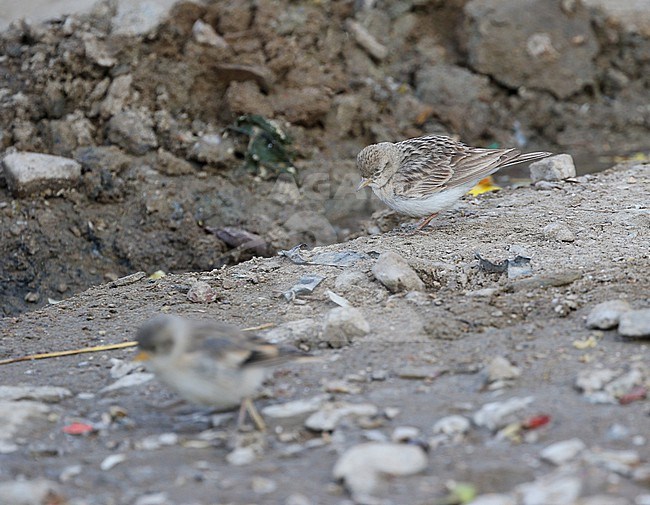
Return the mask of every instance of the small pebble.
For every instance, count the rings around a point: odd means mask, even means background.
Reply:
[[[285,505],[313,505],[313,503],[305,496],[301,494],[291,494],[287,499],[285,503]]]
[[[25,302],[30,303],[37,303],[40,299],[40,294],[37,292],[29,292],[25,294],[24,298]]]
[[[366,335],[370,330],[370,326],[360,310],[353,307],[337,307],[330,310],[326,316],[324,327],[323,338],[332,348],[338,348],[351,343],[354,338]]]
[[[262,413],[265,417],[278,418],[289,418],[307,414],[308,413],[318,410],[329,397],[329,395],[318,395],[308,399],[304,399],[288,402],[281,404],[270,405],[262,409]]]
[[[553,222],[544,227],[542,231],[548,237],[555,240],[562,242],[575,242],[575,236],[573,232],[564,224],[556,222]]]
[[[391,441],[398,443],[402,443],[417,439],[420,435],[420,431],[419,428],[411,426],[397,426],[393,431],[391,435]]]
[[[192,302],[197,303],[211,303],[217,300],[218,296],[217,291],[213,288],[206,282],[202,281],[196,281],[190,288],[187,294],[187,298]]]
[[[576,387],[580,390],[587,394],[602,390],[606,384],[612,381],[616,377],[617,373],[611,369],[603,368],[605,369],[597,369],[581,370],[578,374],[576,381]]]
[[[625,498],[621,497],[617,497],[612,495],[594,495],[596,496],[584,497],[579,499],[574,505],[631,505],[631,502]]]
[[[587,448],[583,441],[577,438],[557,442],[546,447],[540,453],[541,458],[555,465],[559,466],[572,460]]]
[[[503,494],[484,494],[486,495],[481,495],[471,501],[468,505],[517,505],[517,501],[511,496]]]
[[[561,154],[553,156],[531,163],[530,168],[530,175],[533,182],[544,181],[558,181],[577,176],[572,156],[565,154]]]
[[[458,415],[450,415],[452,416],[447,416],[440,419],[434,424],[432,430],[434,434],[441,434],[451,436],[461,435],[467,433],[470,428],[470,421],[465,417]]]
[[[487,381],[490,383],[498,381],[511,380],[518,378],[521,374],[521,369],[520,369],[508,361],[505,357],[497,356],[491,360],[486,369],[487,375]]]
[[[161,492],[159,493],[152,493],[144,495],[140,497],[135,501],[134,505],[170,505],[168,498],[166,493]]]
[[[514,397],[504,401],[488,403],[484,405],[474,414],[473,419],[474,423],[480,427],[485,427],[493,431],[495,431],[504,427],[516,419],[514,415],[525,408],[533,402],[533,397],[528,397],[522,398]]]
[[[217,33],[212,26],[198,19],[195,22],[192,28],[192,32],[194,39],[197,43],[207,45],[218,48],[227,48],[228,44],[224,38],[217,34]]]
[[[0,495],[3,504],[10,505],[38,505],[52,503],[65,503],[62,497],[59,493],[59,486],[54,482],[44,479],[35,479],[33,480],[20,480],[4,482],[0,482]]]
[[[598,451],[592,450],[585,454],[584,459],[586,463],[601,466],[608,470],[622,475],[628,477],[632,476],[634,469],[640,464],[641,460],[638,452],[633,450],[606,450]]]
[[[333,473],[334,478],[343,481],[355,499],[368,496],[378,491],[381,484],[386,481],[386,476],[402,476],[415,474],[424,470],[428,463],[427,455],[420,446],[389,443],[367,442],[350,448],[341,456],[334,466]]]
[[[273,480],[266,478],[257,476],[259,477],[253,477],[251,485],[253,491],[257,494],[269,494],[274,492],[277,488],[277,483]]]
[[[423,282],[403,257],[392,251],[381,253],[372,269],[375,278],[385,286],[390,292],[411,291],[425,291],[425,286]]]
[[[234,466],[241,466],[249,464],[253,462],[256,458],[256,453],[253,447],[247,446],[249,447],[244,447],[236,448],[226,456],[226,461],[230,464]]]
[[[378,415],[378,409],[375,405],[368,403],[360,403],[356,404],[345,402],[331,402],[324,405],[321,409],[309,416],[305,422],[305,426],[312,431],[333,431],[343,419],[349,416],[357,416],[355,417],[365,416],[369,417]]]
[[[21,400],[29,400],[40,401],[48,403],[57,403],[64,399],[71,397],[72,395],[71,391],[63,387],[47,386],[0,386],[0,400],[8,400],[12,401]]]
[[[124,376],[119,379],[112,384],[103,388],[98,392],[104,393],[124,388],[137,386],[145,383],[153,379],[154,374],[146,372],[137,372]]]
[[[516,494],[520,496],[522,505],[529,505],[574,504],[581,492],[583,484],[580,478],[560,473],[543,476],[532,482],[519,485],[515,488]]]
[[[101,462],[100,466],[101,470],[106,471],[111,469],[120,463],[126,460],[126,454],[112,454],[107,457]]]

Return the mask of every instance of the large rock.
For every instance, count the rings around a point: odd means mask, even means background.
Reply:
[[[594,81],[596,69],[592,60],[598,51],[598,43],[590,24],[589,12],[577,2],[572,12],[565,12],[561,7],[561,2],[550,2],[546,0],[472,0],[465,5],[467,48],[471,67],[478,72],[489,75],[497,81],[511,88],[527,87],[549,91],[560,98],[565,98],[579,91],[586,85]]]
[[[650,308],[647,309],[633,310],[622,313],[620,317],[618,330],[621,335],[634,338],[646,338],[650,337]]]
[[[606,22],[609,26],[616,26],[621,28],[625,33],[638,34],[646,37],[650,37],[650,0],[582,0],[583,4],[590,8],[598,10],[605,16]]]
[[[81,176],[81,165],[72,159],[44,154],[28,152],[17,152],[6,155],[1,161],[10,191],[16,196],[26,196],[47,189],[54,191],[65,188],[75,187]]]
[[[419,70],[416,74],[416,94],[420,100],[434,107],[436,114],[450,123],[457,129],[461,130],[464,136],[471,137],[480,136],[493,117],[490,113],[489,103],[492,96],[492,92],[489,79],[484,76],[476,74],[464,68],[448,64],[441,63]]]
[[[157,138],[153,129],[151,118],[147,115],[138,111],[129,110],[118,113],[111,118],[107,126],[107,135],[109,140],[131,154],[138,155],[143,155],[158,146]]]

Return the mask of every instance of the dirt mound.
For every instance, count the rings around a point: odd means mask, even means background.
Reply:
[[[525,16],[498,31],[498,11],[477,12],[491,2],[438,1],[382,2],[291,2],[283,0],[237,1],[205,4],[179,3],[166,21],[142,37],[128,36],[119,30],[115,5],[107,1],[87,16],[69,17],[43,25],[16,24],[0,36],[0,149],[51,153],[76,159],[82,166],[82,182],[74,189],[14,199],[0,179],[0,291],[4,315],[21,311],[30,303],[57,299],[96,283],[137,270],[204,271],[299,243],[327,244],[360,234],[360,222],[377,208],[368,195],[354,195],[354,154],[368,143],[438,132],[457,132],[467,143],[497,143],[571,151],[595,146],[599,149],[637,150],[647,144],[648,39],[610,21],[605,11],[585,10],[579,2],[557,14],[548,33],[532,13],[545,8],[544,2],[532,2]],[[293,138],[295,173],[276,178],[256,167],[243,168],[250,143],[231,127],[240,115],[260,115]],[[526,47],[513,46],[512,70],[506,75],[497,63],[505,48],[497,42],[511,31]],[[569,76],[555,75],[558,60],[567,68],[585,56],[592,59]],[[534,72],[522,70],[534,58]],[[511,75],[527,75],[521,83]],[[481,28],[488,21],[495,30]]]

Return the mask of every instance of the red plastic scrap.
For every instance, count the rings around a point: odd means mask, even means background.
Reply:
[[[522,422],[522,428],[531,430],[539,428],[547,424],[551,421],[551,416],[543,414],[539,415],[533,416],[527,419]]]
[[[63,432],[70,435],[82,435],[90,433],[94,431],[94,427],[88,424],[79,422],[75,422],[70,424],[63,427]]]
[[[621,405],[625,405],[637,401],[642,400],[646,398],[648,392],[646,388],[642,386],[637,386],[632,388],[629,392],[619,397],[618,401]]]

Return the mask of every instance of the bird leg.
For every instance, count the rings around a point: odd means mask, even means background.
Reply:
[[[438,215],[438,212],[432,214],[426,218],[417,226],[416,231],[420,231],[430,223],[430,221]]]
[[[242,400],[240,407],[237,423],[237,428],[241,429],[245,421],[246,413],[248,413],[255,426],[258,430],[262,432],[266,431],[266,425],[263,419],[255,407],[252,401],[248,396]]]

